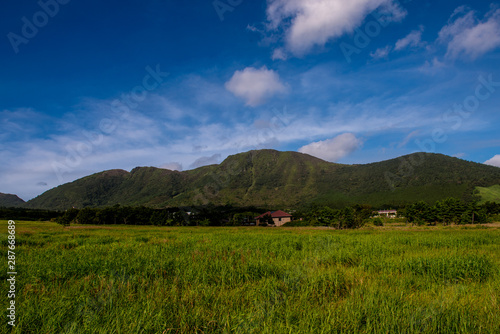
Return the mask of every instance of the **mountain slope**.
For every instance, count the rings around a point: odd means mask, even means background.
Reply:
[[[20,207],[24,205],[25,201],[20,198],[16,195],[0,193],[0,207]]]
[[[150,167],[136,168],[130,172],[115,170],[95,174],[58,187],[48,191],[27,203],[29,207],[57,209],[72,207],[123,205],[143,205],[155,207],[215,204],[252,205],[266,207],[290,207],[313,203],[341,206],[356,203],[367,203],[376,206],[402,204],[419,200],[435,201],[446,197],[471,198],[475,186],[487,187],[500,183],[500,168],[466,161],[438,154],[418,153],[390,160],[364,165],[346,165],[330,163],[308,155],[295,152],[280,152],[272,150],[257,150],[230,156],[219,165],[207,166],[184,172],[172,171]]]
[[[82,207],[93,207],[109,205],[110,198],[114,196],[117,188],[122,184],[129,174],[126,170],[109,170],[82,178],[70,183],[64,184],[47,191],[41,195],[27,202],[26,206],[32,208],[59,209],[67,209],[73,207],[81,208]]]
[[[494,185],[490,187],[477,187],[476,190],[478,191],[481,198],[481,203],[484,203],[489,201],[492,202],[500,203],[500,185]]]

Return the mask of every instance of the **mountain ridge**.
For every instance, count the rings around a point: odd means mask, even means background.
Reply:
[[[18,195],[10,194],[0,193],[0,207],[19,207],[25,205],[26,202],[22,199],[17,196]]]
[[[467,161],[441,154],[425,153],[416,153],[375,163],[350,165],[331,163],[309,155],[290,151],[282,152],[274,150],[255,150],[228,156],[221,164],[205,166],[182,172],[152,167],[137,167],[129,172],[122,170],[110,170],[93,174],[49,190],[26,203],[26,208],[63,209],[70,207],[95,207],[115,205],[142,205],[159,208],[172,206],[215,205],[229,204],[243,206],[250,205],[260,207],[295,207],[312,203],[342,206],[357,203],[365,203],[377,206],[402,204],[419,200],[439,200],[450,196],[462,198],[471,197],[475,186],[491,186],[500,183],[500,168]]]

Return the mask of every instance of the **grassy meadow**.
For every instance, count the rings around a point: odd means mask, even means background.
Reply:
[[[500,203],[500,185],[493,185],[495,186],[485,187],[477,187],[478,192],[481,199],[480,203],[484,203],[489,201],[492,202]]]
[[[16,222],[17,240],[16,254],[17,284],[16,308],[17,316],[15,330],[8,326],[6,315],[0,328],[1,333],[500,333],[500,228],[497,224],[482,226],[411,227],[399,226],[367,227],[357,230],[339,230],[315,228],[202,227],[74,226],[64,228],[53,223],[33,222]],[[7,221],[0,221],[4,259],[1,263],[0,276],[7,291]],[[1,306],[6,311],[7,301],[5,292]]]

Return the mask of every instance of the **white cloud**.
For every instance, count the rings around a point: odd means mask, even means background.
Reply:
[[[496,155],[492,158],[484,162],[486,163],[483,163],[489,165],[493,166],[500,167],[500,154],[498,155]]]
[[[221,159],[221,154],[215,154],[211,156],[202,157],[195,160],[190,166],[192,168],[197,168],[203,166],[211,165],[220,163]]]
[[[45,190],[36,184],[45,181],[50,189],[61,183],[53,167],[54,163],[62,164],[63,181],[68,182],[99,171],[115,168],[129,170],[137,166],[164,166],[165,158],[191,168],[207,164],[217,163],[227,155],[262,148],[275,148],[282,144],[292,144],[298,141],[310,140],[312,134],[317,138],[326,138],[345,133],[360,133],[370,135],[395,131],[410,131],[416,127],[428,127],[437,122],[435,118],[421,116],[435,114],[435,110],[427,110],[425,106],[406,108],[397,101],[376,98],[352,104],[345,103],[330,106],[325,114],[316,113],[313,109],[304,109],[299,106],[292,106],[286,113],[280,112],[269,114],[269,110],[262,111],[256,110],[250,118],[236,119],[229,123],[224,119],[184,126],[179,122],[171,122],[170,115],[165,115],[167,122],[159,116],[163,113],[143,114],[132,112],[126,117],[106,112],[108,101],[97,102],[102,106],[87,106],[85,116],[99,123],[99,119],[110,118],[116,127],[112,133],[103,136],[102,140],[94,136],[86,137],[82,131],[99,131],[99,127],[85,122],[75,123],[65,131],[42,138],[28,135],[11,136],[8,143],[0,142],[0,154],[4,159],[0,167],[0,192],[14,193],[27,200]],[[88,151],[83,150],[79,156],[78,151],[85,147],[89,140],[95,141]],[[11,118],[11,122],[16,124],[16,129],[22,129],[23,124]],[[348,78],[342,78],[343,84],[349,85]],[[350,78],[357,84],[358,78]],[[201,157],[205,158],[192,163]]]
[[[267,99],[279,93],[284,93],[288,90],[280,80],[279,76],[274,70],[268,70],[265,66],[259,69],[251,67],[246,68],[242,71],[236,71],[231,78],[225,85],[226,89],[236,96],[245,100],[247,105],[254,107],[260,105]]]
[[[406,16],[406,12],[394,0],[352,0],[348,1],[342,0],[269,0],[267,9],[268,29],[272,30],[283,31],[287,49],[297,56],[306,55],[314,46],[323,46],[329,41],[351,32],[361,25],[367,15],[378,8],[383,12],[386,21],[398,21]]]
[[[53,162],[67,165],[63,170],[63,181],[68,182],[99,171],[116,168],[129,170],[137,166],[163,166],[167,162],[177,162],[186,169],[201,157],[215,158],[211,162],[216,163],[228,155],[260,148],[292,147],[299,142],[313,142],[352,132],[357,136],[370,137],[374,143],[378,137],[397,133],[401,137],[417,129],[427,129],[443,122],[441,115],[447,109],[438,104],[430,104],[443,90],[454,86],[455,80],[442,82],[438,85],[398,97],[377,93],[385,90],[384,83],[371,79],[374,74],[363,71],[342,75],[329,63],[314,68],[294,78],[295,91],[302,95],[291,100],[288,111],[271,111],[268,107],[257,108],[241,113],[232,113],[227,117],[213,117],[201,119],[195,111],[204,106],[214,106],[214,114],[219,116],[222,109],[234,110],[240,104],[221,84],[217,95],[228,107],[222,108],[207,96],[197,94],[201,80],[196,79],[167,90],[152,94],[136,109],[127,114],[115,113],[110,108],[110,100],[99,100],[76,106],[72,113],[58,119],[28,110],[0,112],[0,123],[8,124],[6,130],[10,132],[0,140],[0,155],[3,159],[0,169],[0,191],[17,194],[26,200],[45,190],[39,183],[44,181],[49,189],[61,183],[53,168]],[[356,94],[355,102],[343,99],[344,94],[358,90],[360,81],[371,97]],[[477,131],[485,126],[470,118],[459,131]],[[106,133],[100,132],[100,120],[111,119],[113,131]],[[102,140],[95,135],[86,136],[94,131],[103,134]],[[95,142],[85,151],[88,141]],[[210,79],[201,88],[210,87]],[[188,96],[188,99],[176,98],[177,95]],[[212,163],[205,159],[197,164]],[[80,158],[76,155],[75,151],[82,151]],[[301,101],[304,96],[309,100]]]
[[[181,163],[177,162],[170,162],[172,163],[167,163],[160,166],[159,168],[165,169],[173,171],[182,171],[183,169],[183,167]]]
[[[435,57],[431,61],[427,61],[419,68],[418,69],[419,71],[426,74],[433,75],[437,73],[446,67],[445,63],[444,63],[440,61]]]
[[[415,30],[405,37],[401,39],[396,42],[394,50],[399,51],[409,47],[412,48],[421,47],[425,45],[425,43],[421,41],[423,29],[422,27],[420,30]]]
[[[285,50],[282,48],[278,48],[273,51],[272,60],[287,60],[288,57]]]
[[[453,59],[461,57],[467,58],[473,60],[500,46],[500,9],[494,9],[485,15],[482,20],[477,20],[475,12],[463,6],[455,10],[446,26],[442,28],[439,34],[438,42],[447,44],[447,50],[446,57]]]
[[[297,151],[308,154],[330,162],[335,162],[344,157],[350,154],[356,150],[362,145],[362,141],[355,136],[354,134],[350,133],[346,133],[338,136],[334,138],[323,141],[315,142],[302,147]]]
[[[389,54],[391,50],[391,47],[389,46],[385,46],[387,47],[377,49],[375,52],[370,53],[370,56],[375,59],[377,59],[386,58]]]
[[[404,38],[400,39],[396,42],[394,47],[389,46],[389,45],[383,48],[380,48],[370,54],[371,57],[375,59],[387,58],[389,54],[393,51],[400,51],[407,48],[417,48],[422,47],[426,45],[426,43],[422,41],[422,37],[423,27],[420,27],[420,30],[415,30],[410,33],[406,36]]]

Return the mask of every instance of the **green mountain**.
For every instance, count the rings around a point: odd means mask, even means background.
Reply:
[[[24,205],[25,201],[15,195],[9,194],[0,193],[0,207],[9,207],[7,208],[14,207],[20,207]]]
[[[59,209],[118,205],[143,205],[152,207],[185,206],[212,204],[219,205],[228,204],[248,206],[292,208],[312,203],[327,204],[336,207],[357,203],[366,203],[375,206],[392,206],[422,200],[432,202],[448,197],[472,199],[475,187],[488,187],[500,183],[500,168],[462,160],[439,154],[417,153],[386,161],[361,165],[347,165],[330,163],[308,155],[295,152],[282,152],[271,150],[257,150],[230,156],[219,165],[207,166],[188,171],[180,172],[150,167],[138,167],[129,172],[121,170],[112,170],[94,174],[50,190],[26,203],[29,208]]]

